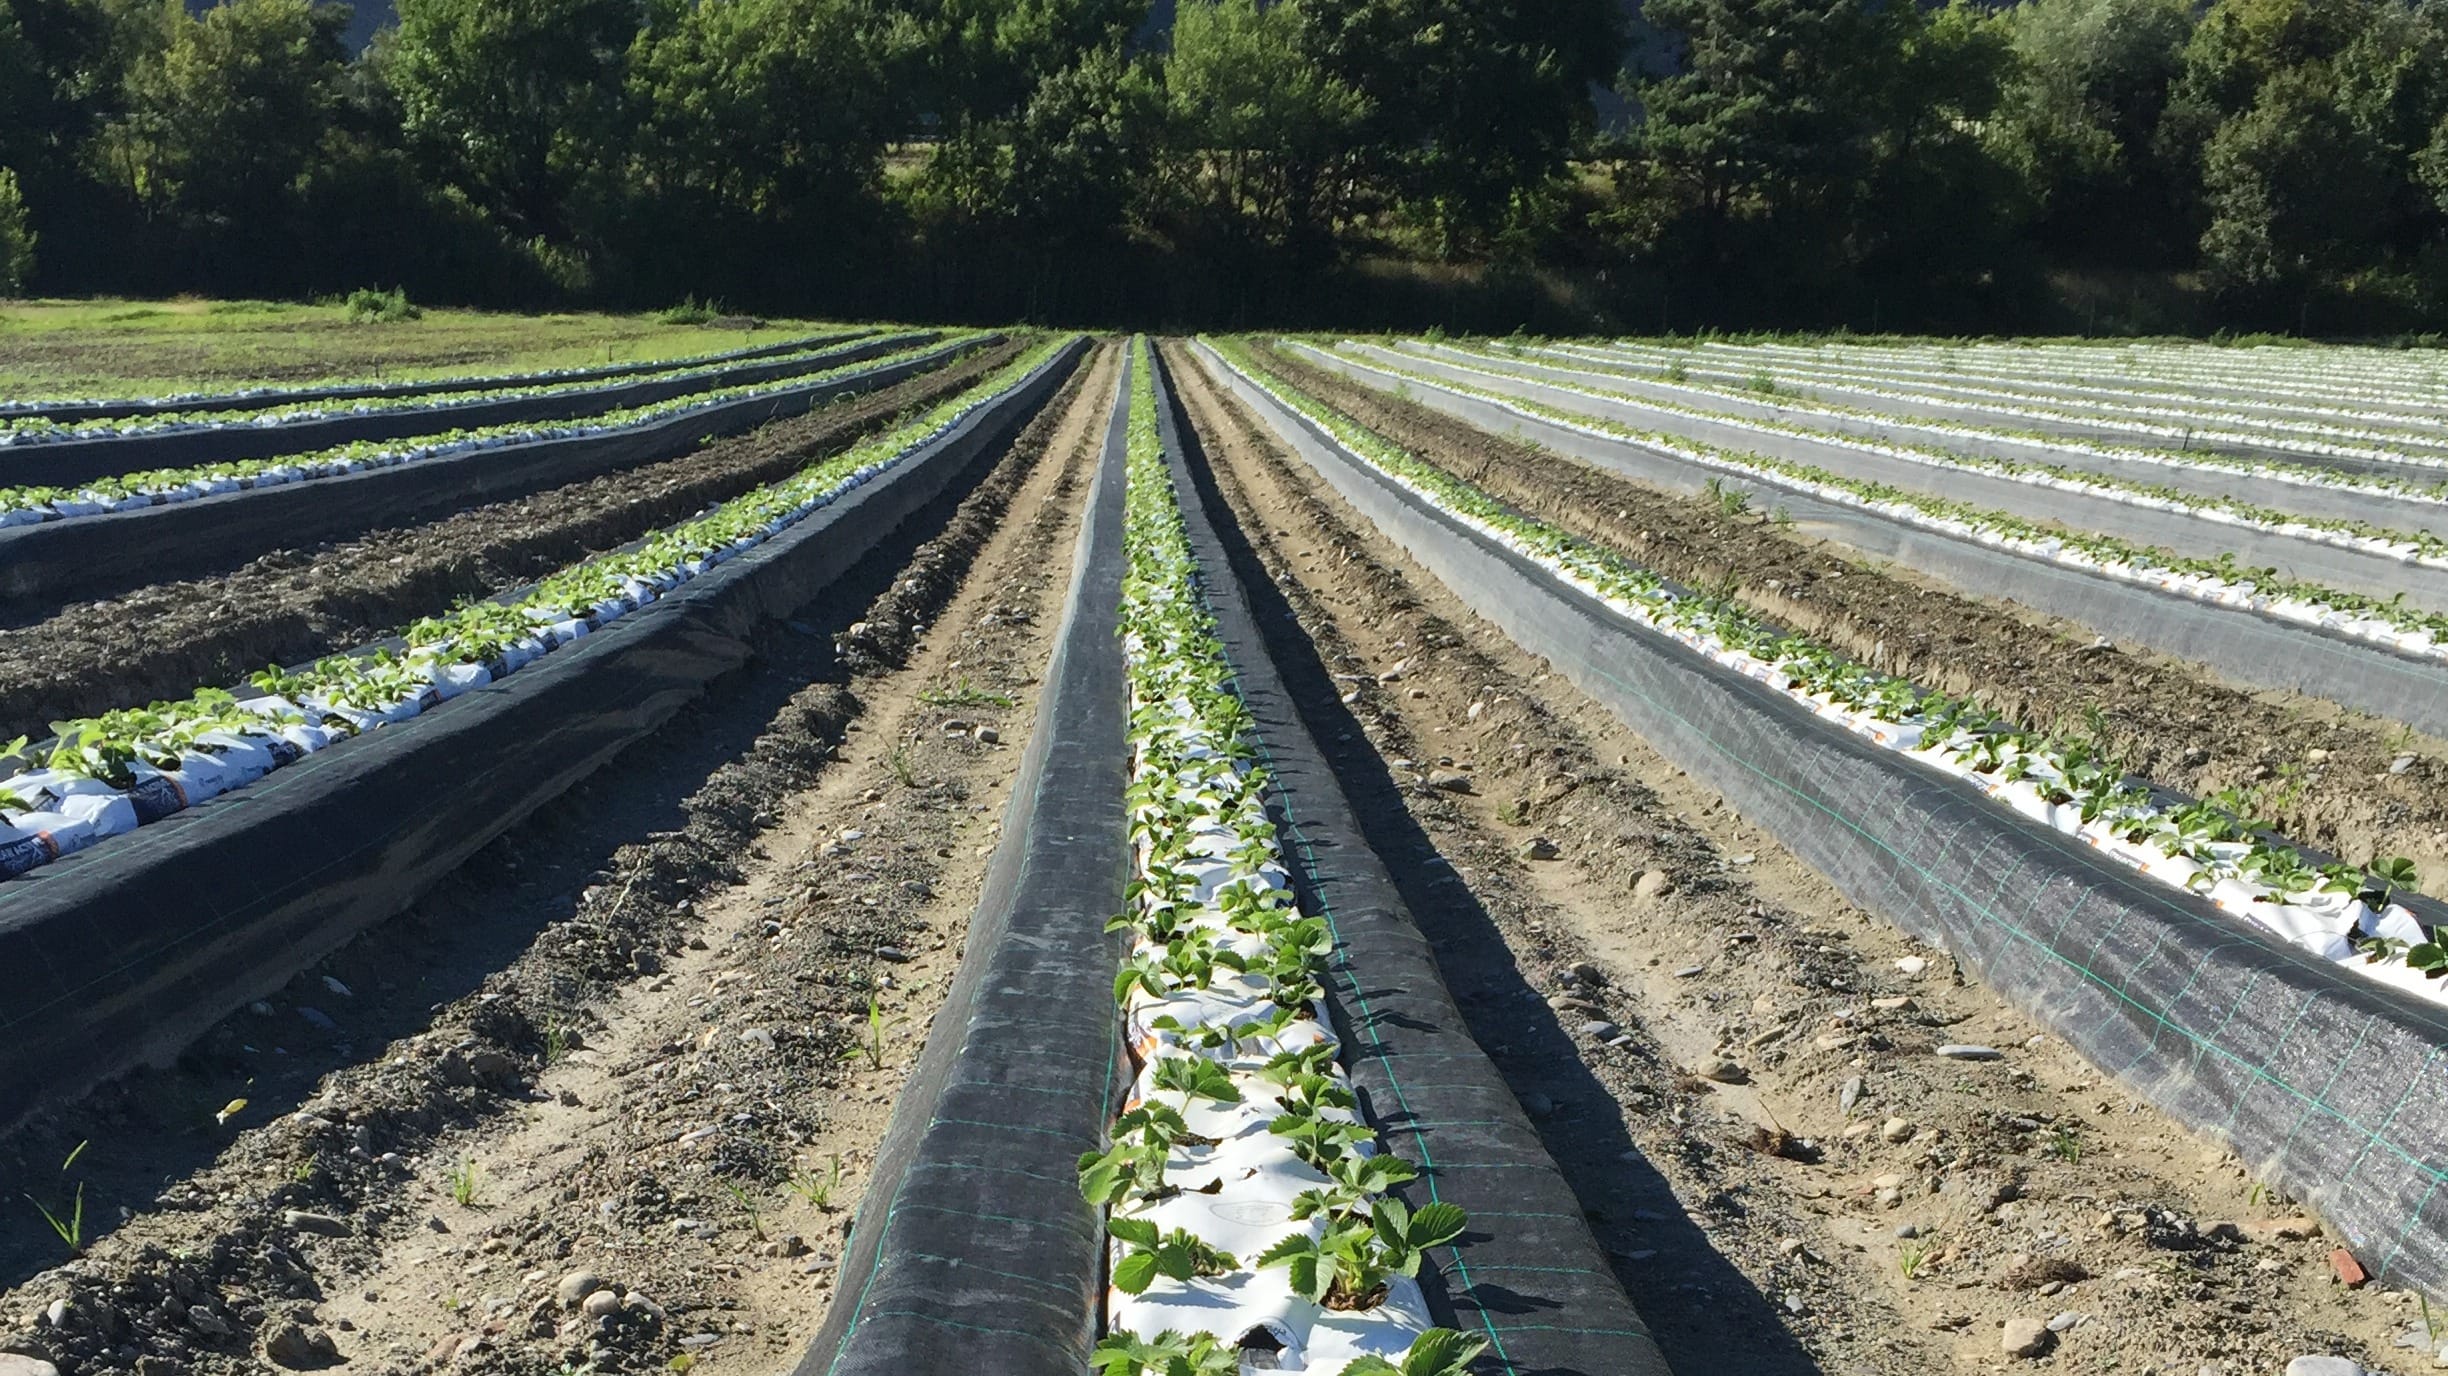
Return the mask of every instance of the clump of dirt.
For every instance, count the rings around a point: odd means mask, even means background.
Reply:
[[[275,550],[226,575],[154,585],[118,598],[72,605],[38,623],[0,631],[0,738],[46,735],[48,722],[187,693],[200,685],[234,683],[268,663],[295,664],[388,635],[419,616],[515,587],[791,473],[884,427],[892,418],[951,394],[1006,363],[1022,346],[1011,342],[969,355],[952,365],[672,459],[457,513],[444,519],[310,550]]]
[[[2448,897],[2448,745],[2302,698],[2228,688],[2194,665],[2106,646],[2082,629],[1915,581],[1907,569],[1868,565],[1838,547],[1788,533],[1762,512],[1729,513],[1710,500],[1669,495],[1473,427],[1414,402],[1394,399],[1276,348],[1268,361],[1303,388],[1397,443],[1442,464],[1508,503],[1688,586],[1730,594],[1760,614],[1924,687],[1972,698],[2026,725],[2101,741],[2137,775],[2201,798],[2237,788],[2286,836],[2357,862],[2401,854],[2421,864],[2426,892]]]
[[[38,1354],[69,1373],[219,1373],[364,1361],[390,1372],[445,1364],[512,1372],[663,1370],[678,1356],[787,1345],[793,1325],[816,1319],[893,1092],[960,955],[959,933],[992,828],[975,798],[1007,777],[1016,751],[989,732],[947,733],[929,697],[974,678],[1017,712],[1047,652],[1038,619],[1061,596],[1063,537],[1108,357],[1080,371],[924,545],[864,575],[875,591],[772,629],[739,689],[691,708],[610,783],[584,785],[478,857],[462,881],[209,1034],[176,1071],[135,1076],[17,1132],[4,1146],[26,1178],[80,1138],[114,1156],[197,1136],[194,1104],[228,1097],[233,1136],[186,1167],[170,1144],[148,1168],[169,1183],[126,1199],[133,1212],[84,1257],[40,1274],[0,1299],[1,1349]],[[401,1030],[378,1045],[303,1047],[295,1020],[321,1005],[328,1037],[388,1019]],[[465,993],[426,1008],[427,965],[471,967]],[[322,1061],[302,1074],[281,1066],[282,1042]],[[959,637],[922,641],[920,628],[952,614]],[[856,744],[879,727],[902,737],[889,753]],[[1008,520],[1024,489],[1034,492],[1031,521]],[[572,875],[569,860],[600,848],[603,862]]]
[[[1447,984],[1580,1196],[1598,1239],[1677,1370],[1907,1374],[2011,1367],[2009,1321],[2048,1328],[2035,1360],[2087,1370],[2273,1372],[2301,1353],[2342,1352],[2375,1366],[2411,1313],[2411,1296],[2351,1291],[2335,1280],[2319,1223],[2106,1079],[1948,961],[1846,903],[1826,883],[1407,562],[1184,359],[1177,371],[1199,437],[1264,574],[1243,582],[1291,618],[1258,609],[1303,712],[1436,950]],[[1989,1044],[1997,1062],[1958,1062],[1933,1054],[1940,1041]]]

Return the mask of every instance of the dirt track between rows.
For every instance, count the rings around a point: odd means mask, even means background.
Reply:
[[[1678,1371],[1882,1376],[2029,1366],[2000,1350],[2007,1318],[2063,1319],[2047,1369],[2274,1373],[2293,1355],[2336,1350],[2378,1364],[2411,1298],[2346,1292],[2329,1274],[2326,1242],[2298,1234],[2297,1206],[2256,1189],[2241,1165],[2132,1099],[1986,989],[1868,915],[1420,572],[1175,351],[1176,376],[1256,564],[1259,621],[1281,628],[1278,662],[1438,953],[1446,980],[1568,1175],[1621,1278]],[[1931,1056],[1940,1040],[1984,1042],[2008,1053],[1988,1066]],[[1713,1083],[1694,1072],[1721,1057],[1743,1066],[1746,1084]],[[1421,448],[1440,462],[1484,462],[1486,450]],[[1468,776],[1466,792],[1427,784],[1447,770]],[[1628,1041],[1609,1044],[1586,1028],[1611,1022]],[[1894,963],[1910,954],[1929,961],[1917,977]]]

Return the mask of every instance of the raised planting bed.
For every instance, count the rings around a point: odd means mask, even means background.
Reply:
[[[2448,467],[2409,478],[2359,474],[2303,463],[2226,456],[2206,451],[2078,441],[2020,432],[2008,427],[1920,419],[1868,412],[1793,394],[1728,393],[1689,386],[1627,364],[1597,360],[1579,350],[1558,347],[1433,345],[1406,341],[1400,354],[1535,378],[1640,403],[1650,426],[1666,426],[1665,416],[1758,422],[1771,431],[1845,436],[1996,463],[2102,476],[2132,485],[2236,502],[2278,513],[2410,533],[2448,527]]]
[[[779,358],[662,373],[609,386],[514,388],[454,397],[316,405],[229,418],[162,416],[57,429],[32,421],[0,425],[0,474],[11,486],[0,492],[0,512],[67,503],[87,506],[77,488],[99,484],[106,494],[160,484],[159,470],[238,464],[451,432],[481,432],[496,427],[568,421],[649,407],[683,398],[762,387],[929,343],[942,332],[919,331],[869,337],[841,346],[797,351]]]
[[[0,606],[21,617],[34,607],[231,567],[272,549],[300,547],[415,521],[689,453],[705,442],[815,409],[836,399],[894,385],[1001,339],[989,333],[911,349],[897,356],[838,364],[819,375],[727,397],[671,402],[574,426],[512,427],[486,435],[445,437],[338,458],[312,469],[296,463],[247,478],[198,478],[180,496],[69,519],[47,519],[0,528]]]
[[[2229,1143],[2263,1178],[2314,1203],[2344,1231],[2374,1274],[2436,1289],[2448,1280],[2448,1204],[2439,1199],[2448,1020],[2423,969],[2438,956],[2359,929],[2437,920],[2437,907],[2384,892],[2390,876],[2334,871],[2205,807],[2139,788],[2057,742],[2037,741],[1953,704],[1810,652],[1806,645],[1505,510],[1453,478],[1210,352],[1215,371],[1346,499],[1446,584],[1868,908],[1945,949],[2100,1066],[2182,1121]],[[2338,960],[2332,937],[2383,955],[2382,965]],[[2319,893],[2331,878],[2352,893]]]
[[[410,903],[476,849],[646,735],[748,657],[750,633],[815,598],[910,516],[954,488],[1044,404],[1086,346],[1049,345],[906,428],[617,554],[588,561],[508,604],[485,603],[409,628],[405,653],[322,662],[252,695],[206,693],[142,713],[73,724],[33,772],[0,782],[16,864],[42,861],[0,887],[0,956],[31,975],[27,995],[0,1013],[0,1102],[15,1114],[183,1045],[213,1020]]]
[[[2400,598],[2418,611],[2448,617],[2448,540],[2423,530],[2392,530],[2356,520],[2302,517],[2231,498],[2205,497],[2051,466],[1976,459],[1927,448],[1827,434],[1765,421],[1660,412],[1636,400],[1448,363],[1379,353],[1371,367],[1643,443],[1709,455],[1713,460],[1914,508],[1931,517],[1969,521],[2029,536],[2053,535],[2119,554],[2136,547],[2166,552],[2179,562],[2331,590],[2381,606]]]
[[[1493,432],[1515,434],[1597,467],[1671,490],[1706,492],[1770,513],[1780,510],[1801,529],[1907,565],[1967,591],[2066,617],[2120,643],[2142,645],[2204,664],[2242,683],[2299,691],[2432,731],[2448,730],[2447,649],[2436,616],[2322,588],[2303,588],[2146,547],[2088,538],[2060,529],[2037,530],[2001,513],[1941,503],[1742,451],[1613,429],[1570,412],[1425,378],[1413,378],[1337,353],[1303,351],[1319,365],[1379,388],[1407,387],[1415,401]]]
[[[639,376],[676,369],[752,361],[838,345],[877,332],[868,327],[794,337],[761,346],[613,365],[540,370],[520,373],[456,376],[401,382],[344,381],[306,388],[264,388],[225,392],[201,392],[161,397],[90,400],[52,399],[0,402],[0,419],[39,418],[65,424],[192,412],[242,412],[354,400],[426,397],[510,387],[576,384]]]
[[[1896,385],[1814,371],[1797,378],[1789,368],[1780,384],[1777,369],[1755,362],[1744,373],[1701,365],[1706,387],[1759,390],[1761,384],[1836,396],[1861,410],[1904,416],[2012,426],[2037,433],[2076,439],[2164,438],[2194,449],[2244,456],[2270,457],[2404,476],[2448,466],[2448,452],[2415,421],[2389,421],[2374,425],[2306,417],[2287,423],[2255,424],[2194,402],[2118,407],[1991,393],[1961,383]],[[1602,357],[1623,358],[1615,351],[1599,351]]]

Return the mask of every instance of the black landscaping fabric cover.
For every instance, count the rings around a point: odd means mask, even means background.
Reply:
[[[41,417],[65,423],[206,410],[240,412],[322,401],[436,396],[456,392],[525,386],[573,385],[665,371],[684,366],[709,367],[764,358],[846,342],[876,333],[874,329],[860,328],[792,338],[775,343],[732,351],[707,351],[701,362],[690,366],[677,360],[648,361],[547,373],[469,376],[410,382],[341,384],[331,386],[201,395],[184,399],[151,401],[133,400],[74,402],[0,410],[0,417]]]
[[[1083,1375],[1097,1339],[1103,1280],[1103,1217],[1077,1190],[1077,1157],[1101,1147],[1129,1074],[1111,987],[1126,941],[1105,926],[1124,906],[1130,863],[1124,793],[1127,784],[1126,691],[1119,633],[1128,376],[1123,376],[1082,526],[1064,621],[960,968],[897,1106],[842,1261],[833,1306],[797,1369],[801,1376]]]
[[[1205,465],[1166,390],[1162,427],[1193,550],[1202,566],[1207,601],[1236,674],[1236,689],[1254,715],[1271,781],[1269,801],[1305,911],[1327,918],[1335,936],[1328,986],[1331,1011],[1363,1109],[1393,1150],[1421,1168],[1421,1178],[1400,1191],[1412,1208],[1439,1199],[1464,1207],[1471,1224],[1461,1243],[1432,1253],[1435,1275],[1422,1274],[1439,1321],[1490,1341],[1476,1369],[1494,1374],[1586,1373],[1590,1376],[1666,1376],[1668,1366],[1589,1229],[1578,1200],[1493,1063],[1473,1039],[1441,976],[1432,947],[1420,931],[1270,658],[1215,526],[1233,520],[1202,476]]]
[[[653,379],[532,396],[433,408],[422,407],[266,425],[240,420],[228,425],[0,448],[0,480],[12,485],[65,486],[138,471],[299,454],[353,442],[397,439],[505,424],[581,418],[730,386],[766,383],[837,367],[924,344],[942,335],[938,330],[866,338],[806,358],[780,362],[750,362],[687,370],[686,377]]]
[[[736,435],[844,397],[885,387],[945,365],[966,349],[950,345],[909,359],[813,384],[620,431],[484,448],[344,475],[240,491],[138,509],[0,529],[0,614],[20,620],[67,601],[100,597],[132,587],[232,568],[274,549],[303,547],[421,520],[691,453],[710,438]],[[9,472],[10,456],[0,452],[0,474]]]
[[[2448,665],[2340,634],[2194,598],[1916,526],[1849,504],[1821,499],[1781,484],[1710,469],[1649,446],[1589,434],[1511,413],[1480,399],[1413,384],[1410,399],[1495,433],[1519,435],[1557,453],[1652,486],[1696,493],[1712,478],[1725,490],[1747,494],[1759,508],[1782,507],[1800,530],[1918,570],[1973,594],[2013,602],[2076,622],[2117,643],[2142,646],[2208,666],[2237,683],[2299,692],[2448,736]],[[1340,356],[1312,352],[1308,357],[1359,382],[1386,387],[1393,379]]]
[[[403,910],[483,845],[665,723],[751,655],[751,634],[816,599],[914,513],[966,482],[1032,417],[1077,362],[1085,344],[1075,344],[917,454],[754,549],[497,683],[460,696],[415,719],[339,743],[240,790],[0,885],[0,966],[17,976],[17,995],[0,1008],[0,1120],[13,1120],[45,1101],[63,1099],[136,1064],[174,1054],[222,1015],[272,990],[364,929]]]
[[[1989,803],[1968,785],[1925,769],[1803,710],[1789,698],[1635,625],[1414,498],[1236,377],[1234,390],[1343,496],[1474,609],[1554,667],[1839,886],[1851,900],[1942,948],[2132,1091],[2233,1150],[2261,1177],[2314,1206],[2344,1234],[2375,1279],[2442,1293],[2448,1279],[2448,1015],[2283,944],[2208,904],[2093,855],[2088,846]]]

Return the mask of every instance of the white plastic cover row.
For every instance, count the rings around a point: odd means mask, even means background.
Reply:
[[[1938,514],[1910,501],[1869,497],[1849,487],[1800,476],[1775,461],[1696,448],[1669,436],[1643,433],[1638,442],[1689,463],[1764,481],[1831,502],[1863,508],[1894,520],[2230,608],[2250,611],[2377,644],[2413,656],[2448,661],[2448,645],[2427,625],[2266,591],[2254,582],[2119,558],[2087,549],[2080,534],[2034,536],[2018,533],[2003,523],[2015,519],[1999,512],[1995,523],[1974,516]],[[2425,567],[2448,567],[2448,559],[2423,556],[2411,543],[2345,535],[2300,523],[2248,520],[2220,510],[2062,475],[1983,468],[1983,472],[2036,486],[2081,492],[2134,506],[2179,512],[2209,520],[2383,554]],[[1608,440],[1624,440],[1621,433],[1544,408],[1534,408],[1494,391],[1464,387],[1433,376],[1405,373],[1409,380],[1461,394],[1524,418]],[[1838,435],[1812,436],[1827,443],[1938,468],[1983,466],[1974,461],[1946,462],[1915,451]],[[1710,416],[1713,420],[1773,434],[1774,427],[1747,424],[1742,418]],[[1605,395],[1542,380],[1541,385],[1599,398]],[[1510,375],[1488,369],[1463,369],[1496,379]]]
[[[1125,1111],[1152,1100],[1183,1109],[1191,1133],[1214,1144],[1181,1146],[1165,1162],[1164,1180],[1175,1192],[1153,1202],[1116,1206],[1116,1217],[1146,1218],[1166,1233],[1181,1228],[1240,1263],[1230,1274],[1179,1280],[1159,1274],[1142,1294],[1108,1288],[1108,1328],[1148,1339],[1165,1332],[1215,1335],[1230,1348],[1261,1332],[1278,1344],[1275,1370],[1333,1373],[1366,1356],[1398,1361],[1431,1323],[1419,1285],[1410,1277],[1392,1276],[1385,1299],[1369,1309],[1327,1309],[1295,1292],[1286,1266],[1255,1266],[1260,1255],[1295,1233],[1322,1236],[1325,1218],[1294,1219],[1296,1196],[1331,1184],[1270,1130],[1277,1090],[1256,1073],[1276,1054],[1335,1044],[1322,1006],[1228,1047],[1201,1046],[1200,1027],[1252,1028],[1278,1011],[1265,977],[1219,968],[1205,989],[1182,988],[1161,997],[1135,986],[1121,1013],[1137,1073]],[[1132,777],[1147,799],[1133,809],[1134,830],[1165,823],[1170,808],[1185,808],[1192,910],[1181,925],[1256,961],[1265,958],[1265,942],[1229,926],[1223,906],[1237,891],[1291,909],[1290,880],[1258,787],[1234,742],[1218,738],[1192,698],[1226,671],[1209,642],[1152,641],[1133,626],[1209,626],[1161,454],[1137,453],[1129,474],[1135,522],[1148,539],[1146,513],[1159,503],[1172,528],[1158,536],[1173,556],[1153,571],[1138,560],[1124,594],[1125,657],[1130,669]],[[1226,1070],[1242,1099],[1229,1105],[1158,1089],[1158,1066],[1176,1057],[1204,1057]],[[1151,867],[1155,851],[1144,838],[1134,845],[1138,877],[1133,912],[1142,919],[1165,886]],[[1162,956],[1165,947],[1134,926],[1133,956]],[[1319,1115],[1357,1123],[1350,1110],[1326,1106]],[[1183,761],[1178,771],[1156,771],[1152,757]],[[1114,1241],[1111,1262],[1119,1267],[1128,1249]],[[1348,1091],[1340,1065],[1327,1072]],[[1373,1138],[1355,1150],[1374,1154]]]
[[[411,439],[386,447],[363,443],[338,446],[321,454],[271,461],[241,460],[196,466],[194,479],[146,485],[124,497],[89,488],[46,501],[19,499],[11,505],[12,490],[0,486],[0,528],[149,508],[244,490],[267,488],[541,441],[597,436],[656,424],[748,398],[810,387],[841,376],[892,365],[934,347],[957,348],[975,341],[973,336],[772,382],[685,396],[617,413],[611,421],[602,416],[491,427],[437,439]]]

